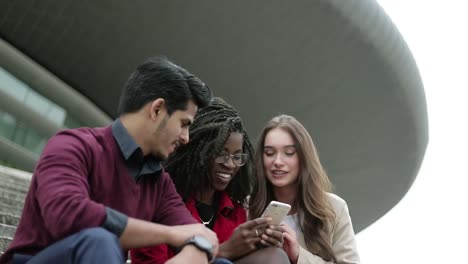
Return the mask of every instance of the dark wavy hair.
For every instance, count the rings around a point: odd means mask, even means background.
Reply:
[[[185,201],[190,195],[199,194],[211,186],[211,177],[208,177],[211,168],[211,164],[215,157],[223,150],[224,145],[231,133],[236,132],[243,134],[243,152],[247,154],[248,158],[244,166],[240,167],[238,171],[226,189],[229,196],[235,201],[246,204],[246,198],[251,191],[252,182],[253,158],[253,148],[240,117],[236,110],[230,105],[220,98],[215,98],[210,105],[198,111],[190,128],[189,143],[181,146],[169,157],[166,163],[166,169],[170,174],[175,184],[177,190]]]
[[[119,115],[135,112],[139,110],[148,103],[158,98],[162,98],[166,101],[166,105],[169,116],[176,110],[186,110],[189,100],[193,100],[196,105],[200,108],[207,106],[211,101],[213,97],[212,93],[208,86],[195,76],[183,68],[173,63],[166,58],[162,57],[152,57],[137,67],[137,69],[131,74],[124,87],[120,98],[118,111]]]
[[[329,203],[326,192],[330,192],[332,187],[328,177],[320,162],[317,151],[310,135],[302,124],[293,117],[285,115],[280,115],[270,120],[264,128],[261,134],[256,148],[255,159],[256,167],[254,188],[249,201],[249,211],[251,219],[260,217],[263,211],[272,200],[276,200],[274,194],[272,185],[267,179],[265,174],[263,162],[264,144],[265,138],[269,131],[276,128],[281,129],[290,134],[293,139],[298,156],[300,165],[296,203],[293,207],[297,208],[299,225],[303,233],[307,249],[327,261],[336,262],[336,258],[327,234],[327,224],[334,224],[335,218],[335,213]]]

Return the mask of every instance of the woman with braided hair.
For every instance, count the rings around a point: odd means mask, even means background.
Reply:
[[[178,191],[192,215],[196,219],[212,230],[217,234],[220,244],[218,256],[241,263],[257,263],[259,259],[273,263],[289,263],[287,256],[280,248],[271,247],[282,243],[282,227],[269,225],[271,218],[259,218],[247,221],[245,205],[252,188],[253,149],[240,117],[233,107],[220,98],[215,98],[211,105],[200,110],[197,114],[190,128],[189,143],[180,147],[168,158],[165,168],[170,174]],[[163,263],[173,256],[173,250],[167,246],[154,247],[135,250],[131,252],[132,262],[137,264],[150,263]],[[260,245],[267,246],[260,250],[256,250]]]

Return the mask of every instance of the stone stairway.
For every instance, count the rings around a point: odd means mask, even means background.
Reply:
[[[30,174],[1,166],[0,167],[0,255],[4,252],[12,240],[22,212],[25,197],[29,187],[30,181]]]
[[[0,256],[4,252],[13,238],[15,231],[20,219],[24,203],[25,197],[29,188],[31,174],[7,168],[0,165]],[[130,259],[125,263],[130,264]]]

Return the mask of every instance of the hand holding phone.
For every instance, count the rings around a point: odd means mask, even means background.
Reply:
[[[286,215],[287,215],[291,208],[292,207],[288,204],[276,201],[271,201],[269,205],[266,208],[262,215],[262,217],[271,217],[272,219],[272,224],[275,225],[280,225]]]

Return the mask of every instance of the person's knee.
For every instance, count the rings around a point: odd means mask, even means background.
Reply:
[[[238,264],[260,263],[277,264],[285,264],[283,263],[289,264],[290,262],[288,257],[284,250],[280,248],[274,247],[265,247],[267,248],[262,248],[255,251],[248,255],[236,260],[235,263]]]
[[[286,253],[283,249],[275,247],[270,247],[263,249],[263,256],[270,264],[273,263],[289,263],[289,259]]]
[[[224,258],[215,258],[212,263],[213,264],[232,264],[234,263],[229,260]]]
[[[67,237],[49,246],[41,251],[31,259],[28,263],[124,263],[124,256],[117,238],[114,234],[102,228],[89,228]]]
[[[84,230],[80,232],[80,234],[83,240],[88,242],[101,243],[107,244],[109,243],[113,244],[118,243],[118,238],[112,233],[105,229],[100,227],[95,227],[97,228],[89,228]]]
[[[73,263],[102,263],[102,261],[109,261],[109,263],[121,263],[124,261],[124,257],[119,240],[114,234],[103,228],[90,228],[81,231],[73,247],[74,249],[74,256],[75,258]]]

